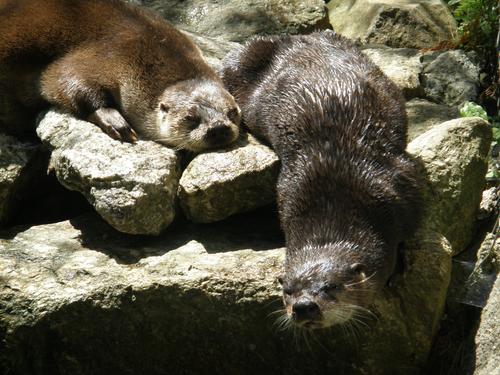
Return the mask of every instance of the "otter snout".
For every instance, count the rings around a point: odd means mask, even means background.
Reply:
[[[302,299],[295,302],[292,306],[292,318],[294,321],[302,323],[310,321],[315,321],[321,319],[321,313],[319,305],[313,301],[309,299]]]
[[[227,124],[222,121],[219,121],[209,127],[206,133],[205,138],[206,142],[214,146],[226,144],[230,143],[235,137],[235,133],[233,129]]]

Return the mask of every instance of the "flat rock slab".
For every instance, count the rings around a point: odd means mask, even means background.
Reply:
[[[249,211],[275,201],[275,189],[279,168],[279,160],[273,151],[268,147],[259,143],[253,136],[245,134],[243,139],[237,144],[226,151],[220,151],[201,154],[195,157],[184,171],[179,184],[179,201],[185,215],[194,222],[206,223],[222,220],[236,213]]]
[[[372,43],[383,44],[393,47],[428,48],[435,46],[441,42],[454,40],[457,34],[457,28],[456,23],[450,11],[444,2],[440,0],[428,0],[424,1],[414,0],[332,0],[328,3],[329,13],[329,18],[334,30],[352,39],[359,39],[364,43]]]
[[[277,374],[321,374],[335,372],[347,374],[385,374],[404,365],[413,374],[424,360],[439,319],[448,281],[451,249],[444,238],[429,239],[407,251],[409,271],[394,289],[385,291],[377,301],[375,308],[376,319],[369,319],[354,331],[338,329],[318,335],[319,345],[277,329],[275,311],[281,309],[280,287],[276,277],[282,272],[284,251],[281,238],[270,232],[269,212],[261,216],[222,225],[171,227],[162,237],[150,238],[125,236],[114,231],[94,216],[7,233],[0,242],[0,317],[0,364],[12,374],[115,374],[208,373],[206,369],[216,368],[223,374]]]
[[[156,11],[173,24],[184,29],[212,37],[220,37],[226,40],[241,42],[257,34],[279,34],[283,33],[294,34],[323,27],[328,27],[328,17],[323,0],[254,0],[249,2],[234,0],[208,1],[192,0],[128,0],[134,3],[144,5]]]
[[[135,144],[124,143],[113,140],[94,125],[57,112],[48,112],[37,127],[37,134],[47,146],[52,149],[51,166],[55,171],[58,179],[66,188],[82,193],[100,215],[116,229],[124,233],[156,235],[163,231],[172,221],[175,215],[175,200],[180,172],[178,158],[173,150],[153,142],[140,141]]]

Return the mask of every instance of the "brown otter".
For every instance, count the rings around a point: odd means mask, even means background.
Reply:
[[[225,89],[219,77],[205,62],[198,48],[183,34],[152,13],[117,0],[0,0],[1,31],[0,36],[0,128],[11,133],[20,134],[33,130],[37,113],[49,103],[97,125],[113,138],[128,141],[136,141],[136,134],[145,139],[151,139],[175,147],[197,151],[230,143],[237,138],[240,112],[233,98]]]
[[[288,323],[295,322],[301,327],[320,328],[354,319],[367,310],[375,293],[385,285],[395,268],[398,246],[415,231],[419,216],[420,192],[416,166],[406,153],[406,115],[402,96],[394,84],[348,40],[328,31],[304,36],[257,37],[227,57],[223,65],[223,81],[241,106],[244,125],[271,145],[282,161],[277,189],[280,219],[287,246],[283,287]]]

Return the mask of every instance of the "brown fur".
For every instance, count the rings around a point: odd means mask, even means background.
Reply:
[[[49,104],[53,105],[99,125],[113,137],[134,140],[134,132],[129,130],[129,124],[144,138],[158,140],[173,145],[196,150],[233,141],[237,134],[236,124],[239,120],[239,110],[233,99],[223,87],[217,75],[205,62],[198,48],[183,34],[152,13],[117,0],[0,0],[0,104],[5,104],[0,111],[0,124],[7,132],[22,133],[32,128],[33,119],[38,111]],[[227,129],[218,132],[218,142],[209,140],[189,141],[187,127],[194,128],[201,124],[208,130],[215,127]],[[160,122],[158,117],[162,109],[165,115]],[[231,111],[233,118],[228,119],[227,114]],[[196,88],[198,97],[192,96]],[[172,133],[166,130],[179,130]]]

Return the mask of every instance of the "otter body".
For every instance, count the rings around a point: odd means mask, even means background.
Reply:
[[[113,138],[134,142],[137,136],[165,143],[172,146],[196,151],[229,143],[238,136],[239,109],[231,96],[224,88],[218,76],[205,62],[198,48],[183,34],[152,13],[117,0],[0,0],[0,127],[7,132],[18,134],[33,132],[36,115],[45,107],[53,105],[99,126]]]
[[[288,322],[294,322],[304,327],[319,328],[345,322],[362,314],[372,302],[373,295],[386,284],[395,267],[398,246],[414,232],[419,216],[420,196],[415,165],[405,152],[407,125],[403,99],[395,85],[349,41],[329,31],[302,36],[258,37],[228,56],[224,62],[223,81],[242,109],[243,123],[253,132],[271,145],[282,161],[277,190],[280,219],[287,246],[283,287]]]

